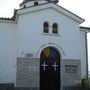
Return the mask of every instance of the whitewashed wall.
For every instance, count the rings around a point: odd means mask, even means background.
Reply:
[[[13,23],[8,23],[0,22],[0,59],[0,83],[15,83],[16,79],[16,57],[24,57],[26,53],[30,53],[34,56],[32,57],[40,57],[40,53],[42,49],[48,46],[54,46],[61,50],[60,51],[62,55],[62,59],[80,59],[82,64],[81,66],[82,70],[82,78],[85,77],[86,73],[86,66],[85,58],[86,60],[85,51],[85,44],[84,39],[85,41],[84,33],[79,31],[79,24],[71,19],[56,11],[51,9],[48,9],[44,10],[31,13],[23,14],[19,16],[19,19],[17,24]],[[44,21],[48,21],[50,25],[51,26],[54,22],[58,23],[59,27],[59,34],[57,35],[52,34],[51,32],[52,28],[50,27],[50,33],[48,34],[44,34],[43,31],[43,25]],[[17,51],[16,49],[17,46]],[[16,54],[17,52],[17,56]]]
[[[84,57],[82,52],[85,52],[85,49],[81,49],[85,47],[80,45],[82,44],[81,38],[81,34],[79,30],[79,24],[73,20],[68,17],[67,17],[52,9],[45,9],[47,10],[37,11],[32,13],[28,13],[20,15],[19,20],[17,25],[18,33],[17,37],[18,41],[17,46],[18,44],[17,53],[18,51],[17,55],[18,57],[22,57],[25,56],[26,53],[30,53],[33,54],[34,57],[38,57],[43,47],[51,45],[58,47],[61,49],[62,57],[62,59],[79,59],[83,61],[85,57]],[[59,27],[59,33],[56,37],[56,35],[49,34],[45,35],[43,32],[43,25],[44,21],[48,21],[50,25],[50,27],[54,22],[58,23]],[[84,70],[87,70],[82,68],[82,73],[82,77],[84,76],[86,71]],[[82,62],[82,67],[83,67],[84,62]],[[50,28],[50,33],[51,31],[51,27]],[[82,40],[84,39],[83,37]]]
[[[20,16],[19,19],[17,27],[18,29],[18,41],[19,39],[18,44],[19,45],[18,54],[20,56],[22,56],[22,52],[23,50],[23,55],[28,52],[32,52],[36,57],[38,51],[42,45],[44,45],[50,43],[54,43],[60,46],[65,54],[62,58],[65,59],[73,58],[74,59],[80,59],[80,45],[77,44],[80,44],[80,36],[78,24],[70,19],[55,11],[51,10],[43,10],[43,11],[31,13],[29,14],[25,14]],[[59,35],[55,36],[57,35],[48,34],[50,35],[46,34],[48,35],[43,34],[43,25],[44,21],[48,21],[50,25],[50,26],[55,22],[57,22],[59,25]]]
[[[14,83],[16,79],[16,49],[15,51],[16,47],[16,25],[13,23],[5,22],[7,23],[1,22],[0,23],[0,83]]]
[[[86,47],[87,43],[86,45],[86,39],[85,32],[81,31],[80,35],[81,39],[81,45],[80,43],[81,49],[81,67],[82,71],[83,75],[82,73],[82,78],[86,78],[87,70],[88,66],[87,65],[86,56],[87,58],[86,53],[87,45]]]

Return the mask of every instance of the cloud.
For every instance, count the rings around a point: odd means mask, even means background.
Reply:
[[[85,23],[81,24],[85,26],[90,26],[90,15],[89,10],[90,6],[89,3],[90,5],[90,0],[60,0],[59,2],[59,6],[60,5],[72,12],[76,14],[85,19]]]

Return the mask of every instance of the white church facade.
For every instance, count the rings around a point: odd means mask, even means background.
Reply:
[[[87,78],[88,72],[88,68],[87,47],[87,33],[90,29],[90,28],[84,27],[80,27],[79,25],[84,22],[84,19],[83,19],[69,11],[58,5],[57,4],[58,1],[38,0],[24,0],[20,5],[21,8],[17,10],[16,9],[13,17],[9,19],[4,18],[0,18],[0,70],[0,84],[9,83],[14,83],[15,87],[29,87],[34,89],[35,90],[64,90],[63,88],[66,86],[74,86],[80,83],[81,79],[86,78]]]

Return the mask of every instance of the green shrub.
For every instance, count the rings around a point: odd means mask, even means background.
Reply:
[[[88,90],[90,87],[90,80],[88,79],[83,79],[82,78],[81,83],[78,84],[77,87],[78,88],[81,88],[81,90]],[[78,90],[79,90],[80,89],[78,89]]]

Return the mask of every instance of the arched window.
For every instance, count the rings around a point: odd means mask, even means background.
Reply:
[[[23,8],[26,8],[26,6],[25,4]]]
[[[34,5],[37,6],[38,4],[38,2],[34,2]]]
[[[53,23],[52,29],[52,33],[57,34],[58,34],[58,24],[57,23]]]
[[[43,31],[44,33],[48,33],[49,31],[49,23],[48,22],[44,22],[43,27]]]

